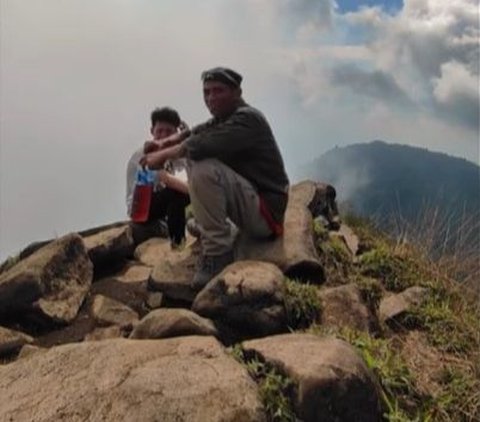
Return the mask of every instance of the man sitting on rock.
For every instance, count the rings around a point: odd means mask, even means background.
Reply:
[[[167,227],[172,249],[181,248],[185,241],[185,209],[189,202],[185,159],[168,160],[161,170],[155,172],[154,191],[152,195],[147,221],[140,223],[131,222],[133,236],[136,243],[140,243],[149,237],[163,235],[162,224],[166,218]],[[154,141],[149,141],[145,144],[160,145],[163,139],[178,132],[183,125],[177,111],[168,107],[154,109],[151,114],[151,133]],[[140,167],[139,162],[144,153],[144,146],[133,153],[128,163],[127,172],[127,190],[126,201],[129,215],[132,215],[132,211],[136,174]]]
[[[228,218],[243,232],[254,238],[271,239],[282,234],[284,217],[287,204],[289,183],[282,158],[269,124],[261,112],[247,104],[242,98],[241,75],[229,68],[217,67],[202,73],[204,101],[213,118],[189,131],[185,130],[168,138],[154,152],[150,145],[140,163],[151,168],[159,168],[166,160],[186,155],[189,159],[188,183],[193,212],[201,233],[202,252],[193,282],[194,288],[201,288],[213,277],[234,260],[233,246],[235,241]]]

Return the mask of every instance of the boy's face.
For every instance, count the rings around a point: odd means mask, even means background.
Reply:
[[[153,137],[154,140],[160,140],[166,137],[171,135],[177,131],[176,127],[170,123],[166,122],[158,121],[152,126],[151,131],[151,133]]]
[[[228,115],[234,111],[241,94],[240,88],[233,88],[221,82],[215,81],[205,81],[203,84],[203,94],[205,103],[211,114],[215,117],[222,117]]]

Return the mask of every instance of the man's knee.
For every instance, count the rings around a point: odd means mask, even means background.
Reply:
[[[195,190],[198,186],[202,186],[206,183],[212,183],[221,184],[221,174],[225,165],[217,159],[205,159],[198,161],[192,161],[190,169],[189,180],[189,187]]]

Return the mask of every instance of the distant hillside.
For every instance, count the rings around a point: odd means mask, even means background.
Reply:
[[[480,208],[480,167],[468,161],[428,150],[409,146],[374,141],[370,143],[357,144],[329,151],[305,167],[302,176],[332,183],[337,189],[340,201],[347,201],[357,213],[365,216],[385,218],[389,215],[401,216],[408,220],[416,219],[421,210],[438,208],[444,215],[454,217],[477,212]]]

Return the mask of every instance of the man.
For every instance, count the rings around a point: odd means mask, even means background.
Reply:
[[[185,238],[185,208],[189,203],[188,188],[185,169],[185,160],[173,160],[167,162],[164,169],[155,172],[155,185],[151,200],[148,219],[145,223],[131,223],[135,243],[139,243],[149,237],[161,234],[161,227],[160,220],[167,219],[168,234],[170,238],[172,249],[180,248],[184,244]],[[154,109],[150,115],[151,123],[151,132],[154,142],[159,142],[171,135],[177,133],[182,124],[178,112],[168,107]],[[133,154],[129,161],[127,169],[127,195],[126,199],[128,214],[132,216],[132,209],[136,175],[139,168],[139,162],[143,155],[143,146]],[[185,176],[182,180],[182,171]]]
[[[242,231],[253,237],[268,239],[282,234],[284,216],[288,198],[288,180],[281,155],[269,125],[262,113],[243,101],[241,88],[242,76],[231,69],[217,67],[202,73],[204,101],[213,118],[189,131],[185,130],[166,139],[162,145],[155,148],[149,145],[141,162],[151,168],[158,168],[166,160],[186,155],[190,161],[188,182],[193,212],[201,233],[202,254],[192,283],[199,289],[234,260],[233,251],[234,240],[227,217]]]

